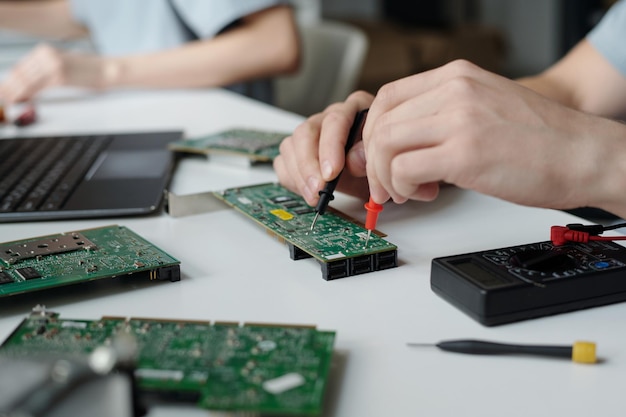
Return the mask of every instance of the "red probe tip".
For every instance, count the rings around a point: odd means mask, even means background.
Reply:
[[[383,209],[383,206],[374,202],[371,198],[369,200],[364,206],[367,211],[367,215],[366,217],[365,228],[368,230],[375,230],[376,226],[378,215]]]
[[[23,113],[16,118],[14,122],[15,126],[22,127],[27,126],[32,124],[36,121],[37,117],[36,112],[34,106],[30,105],[26,107]]]

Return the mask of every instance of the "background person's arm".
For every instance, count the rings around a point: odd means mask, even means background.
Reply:
[[[192,42],[182,47],[157,53],[112,59],[110,64],[114,69],[109,80],[106,80],[106,87],[129,86],[152,87],[202,87],[223,86],[242,81],[293,72],[297,69],[299,61],[299,44],[296,26],[291,8],[283,6],[263,10],[243,18],[240,25],[212,39]]]
[[[578,110],[597,115],[613,118],[621,118],[626,117],[626,78],[611,65],[602,54],[600,54],[588,40],[583,40],[562,59],[542,73],[536,76],[520,79],[520,83],[551,99]]]
[[[38,92],[50,86],[69,85],[103,90],[118,87],[181,88],[224,86],[243,81],[289,73],[297,69],[299,61],[299,39],[291,7],[278,6],[255,13],[243,18],[238,26],[212,39],[194,41],[177,48],[148,54],[122,57],[102,57],[95,55],[63,52],[46,45],[37,48],[17,65],[0,86],[0,97],[8,103],[30,99]]]
[[[12,1],[0,1],[0,28],[11,30],[40,37],[59,39],[64,39],[82,36],[87,34],[86,28],[77,22],[73,18],[68,0],[32,0],[30,1],[18,0]]]

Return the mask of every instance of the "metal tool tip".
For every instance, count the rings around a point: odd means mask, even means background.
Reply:
[[[366,240],[364,247],[367,248],[369,240],[370,240],[371,234],[371,230],[368,230]]]
[[[310,230],[312,232],[314,228],[316,223],[319,216],[319,212],[317,212],[315,216],[311,225]]]

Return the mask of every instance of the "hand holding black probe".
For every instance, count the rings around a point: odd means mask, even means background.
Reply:
[[[316,213],[310,229],[312,232],[314,228],[319,216],[324,214],[329,204],[334,198],[333,194],[341,175],[343,168],[334,180],[326,183],[324,188],[318,192],[320,197],[315,209]],[[355,117],[354,121],[349,132],[345,147],[345,156],[353,145],[357,137],[361,135],[368,109],[365,109],[358,112]]]

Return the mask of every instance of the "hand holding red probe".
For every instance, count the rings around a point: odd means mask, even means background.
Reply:
[[[383,210],[383,206],[374,202],[370,196],[369,200],[364,206],[367,211],[367,215],[366,218],[365,227],[368,231],[366,240],[365,247],[367,247],[371,234],[372,230],[376,229],[377,218],[378,220],[378,214]]]

